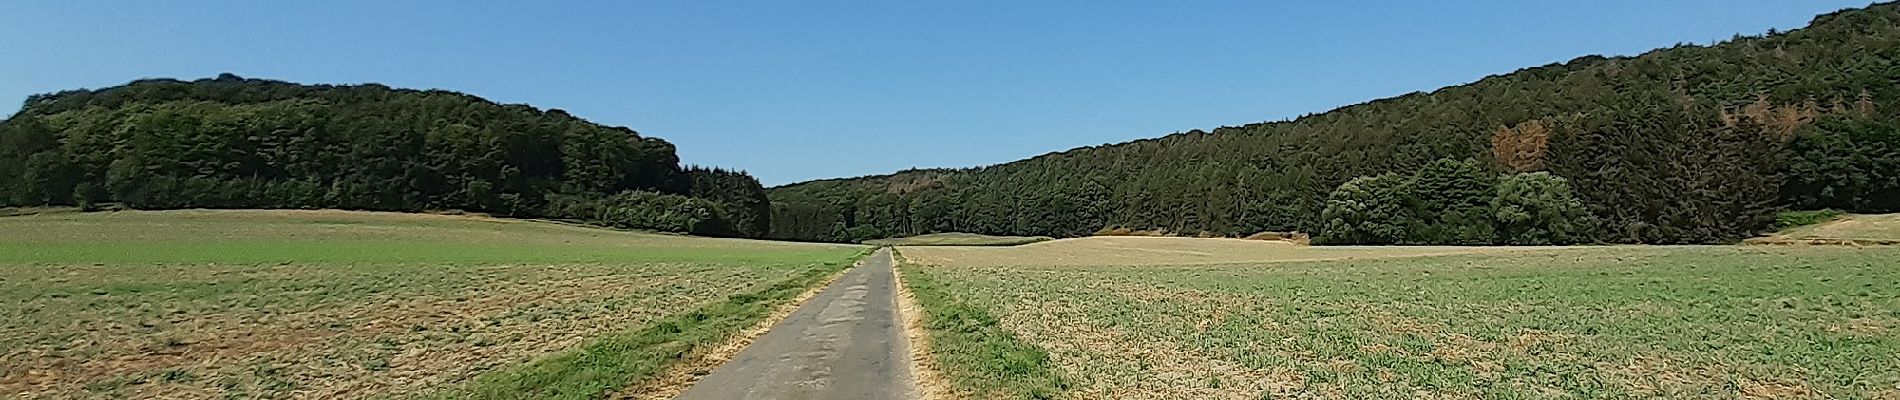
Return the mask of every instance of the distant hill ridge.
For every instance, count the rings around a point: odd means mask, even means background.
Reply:
[[[0,124],[0,206],[69,205],[115,202],[138,208],[330,208],[402,211],[453,209],[509,215],[583,220],[612,226],[734,236],[762,236],[769,226],[768,200],[756,180],[742,172],[681,166],[672,144],[622,127],[597,125],[562,111],[501,104],[453,91],[396,89],[381,85],[306,85],[225,75],[193,81],[150,79],[98,90],[74,90],[30,97],[21,110]]]
[[[1565,63],[1528,68],[1462,85],[1366,102],[1292,120],[1192,131],[1110,145],[1082,147],[1002,164],[975,168],[912,170],[886,175],[810,181],[771,188],[775,238],[843,241],[944,232],[1032,236],[1077,236],[1112,226],[1238,236],[1261,231],[1319,231],[1330,192],[1353,178],[1413,171],[1441,158],[1478,160],[1500,175],[1544,170],[1567,179],[1590,211],[1602,220],[1591,235],[1607,242],[1683,243],[1731,242],[1769,228],[1775,209],[1831,207],[1859,212],[1885,212],[1900,207],[1900,144],[1893,129],[1900,95],[1900,5],[1885,3],[1818,16],[1804,29],[1735,38],[1712,46],[1681,44],[1631,57],[1584,56]]]

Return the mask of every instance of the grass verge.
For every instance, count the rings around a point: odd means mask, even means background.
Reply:
[[[923,327],[929,335],[930,353],[955,392],[967,398],[1001,399],[1008,398],[1046,399],[1059,398],[1069,384],[1057,371],[1047,351],[1021,340],[1001,326],[999,320],[983,309],[957,300],[934,278],[912,267],[900,269],[902,280],[923,310]]]
[[[913,398],[919,400],[939,400],[954,399],[951,386],[931,353],[930,335],[925,328],[924,310],[917,302],[916,297],[904,280],[901,273],[895,276],[897,293],[898,312],[904,326],[904,333],[907,343],[906,349],[910,359],[909,368],[913,383]]]
[[[687,358],[701,348],[720,345],[736,333],[768,317],[778,306],[851,265],[849,261],[841,263],[830,263],[776,283],[758,292],[733,295],[724,300],[687,313],[666,318],[642,329],[598,339],[579,348],[512,367],[497,370],[479,376],[463,387],[449,390],[431,397],[441,399],[592,399],[617,389],[634,385]],[[853,260],[869,254],[868,250],[855,255]]]

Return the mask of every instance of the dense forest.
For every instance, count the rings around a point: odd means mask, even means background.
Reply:
[[[594,124],[561,111],[494,103],[474,96],[446,91],[396,89],[374,84],[349,86],[303,85],[227,75],[189,82],[165,79],[145,80],[101,90],[77,90],[29,97],[23,109],[0,124],[0,206],[74,205],[89,208],[105,202],[141,209],[200,208],[332,208],[393,211],[462,210],[511,216],[571,219],[622,227],[733,236],[762,236],[769,228],[770,207],[761,184],[743,172],[680,166],[672,144],[625,128]]]
[[[1185,132],[1154,139],[1076,149],[988,167],[905,171],[889,175],[814,181],[771,188],[772,238],[841,241],[951,231],[1008,235],[1078,236],[1112,227],[1235,236],[1267,231],[1313,232],[1317,243],[1476,243],[1527,244],[1552,242],[1713,243],[1734,241],[1767,230],[1779,210],[1831,208],[1855,212],[1900,212],[1900,30],[1900,5],[1890,3],[1822,15],[1800,30],[1741,36],[1710,46],[1683,44],[1630,57],[1591,56],[1484,78],[1472,83],[1359,104],[1291,120]],[[1415,174],[1434,164],[1448,175]]]

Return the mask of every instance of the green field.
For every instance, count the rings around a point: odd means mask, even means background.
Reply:
[[[1900,273],[1900,248],[1819,246],[1714,246],[1706,247],[1595,247],[1419,256],[1413,248],[1391,248],[1400,258],[1355,253],[1349,258],[1279,257],[1292,260],[1190,265],[1120,263],[1148,251],[1095,251],[1092,265],[1064,256],[1029,261],[982,249],[905,248],[904,276],[927,311],[927,327],[936,358],[949,382],[970,398],[1029,397],[1042,392],[1070,398],[1711,398],[1900,398]]]
[[[764,311],[847,265],[864,247],[703,238],[615,231],[548,223],[471,217],[325,211],[169,211],[47,214],[0,218],[0,397],[399,397],[437,393],[483,394],[511,398],[610,390],[629,384],[700,344],[717,340],[764,317]],[[544,374],[588,378],[581,383],[536,382],[561,391],[498,393]],[[581,365],[567,361],[579,356],[617,361]]]
[[[1053,240],[1049,237],[999,236],[952,232],[954,233],[936,233],[896,238],[868,240],[862,243],[877,246],[1012,246]]]

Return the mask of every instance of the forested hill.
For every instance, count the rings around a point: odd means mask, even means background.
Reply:
[[[462,93],[397,89],[375,84],[346,86],[308,85],[224,75],[190,82],[165,79],[143,80],[101,90],[76,90],[30,97],[21,110],[0,124],[0,206],[79,205],[113,202],[136,208],[334,208],[376,210],[463,210],[518,216],[575,219],[623,227],[740,236],[762,236],[769,226],[769,206],[759,182],[742,172],[680,166],[673,144],[623,128],[595,124],[560,111],[497,103]]]
[[[1680,44],[1633,57],[1590,56],[1478,80],[1474,83],[1368,102],[1294,120],[1178,133],[1155,139],[1076,149],[978,169],[906,171],[891,175],[799,183],[771,189],[775,238],[842,241],[947,231],[1008,235],[1082,236],[1109,227],[1233,235],[1267,231],[1317,232],[1339,226],[1345,242],[1428,243],[1513,243],[1507,229],[1546,230],[1524,222],[1567,214],[1573,197],[1589,215],[1575,215],[1584,241],[1667,243],[1732,241],[1767,228],[1777,209],[1829,207],[1869,213],[1900,210],[1900,141],[1894,127],[1900,100],[1900,8],[1890,3],[1818,16],[1805,29],[1738,37],[1712,46]],[[1421,207],[1447,201],[1426,190],[1435,178],[1413,174],[1433,164],[1480,190],[1456,203],[1471,207],[1451,213]],[[1342,184],[1363,177],[1373,180],[1342,188]],[[1447,235],[1433,227],[1470,231]],[[1460,165],[1476,165],[1476,175]]]

